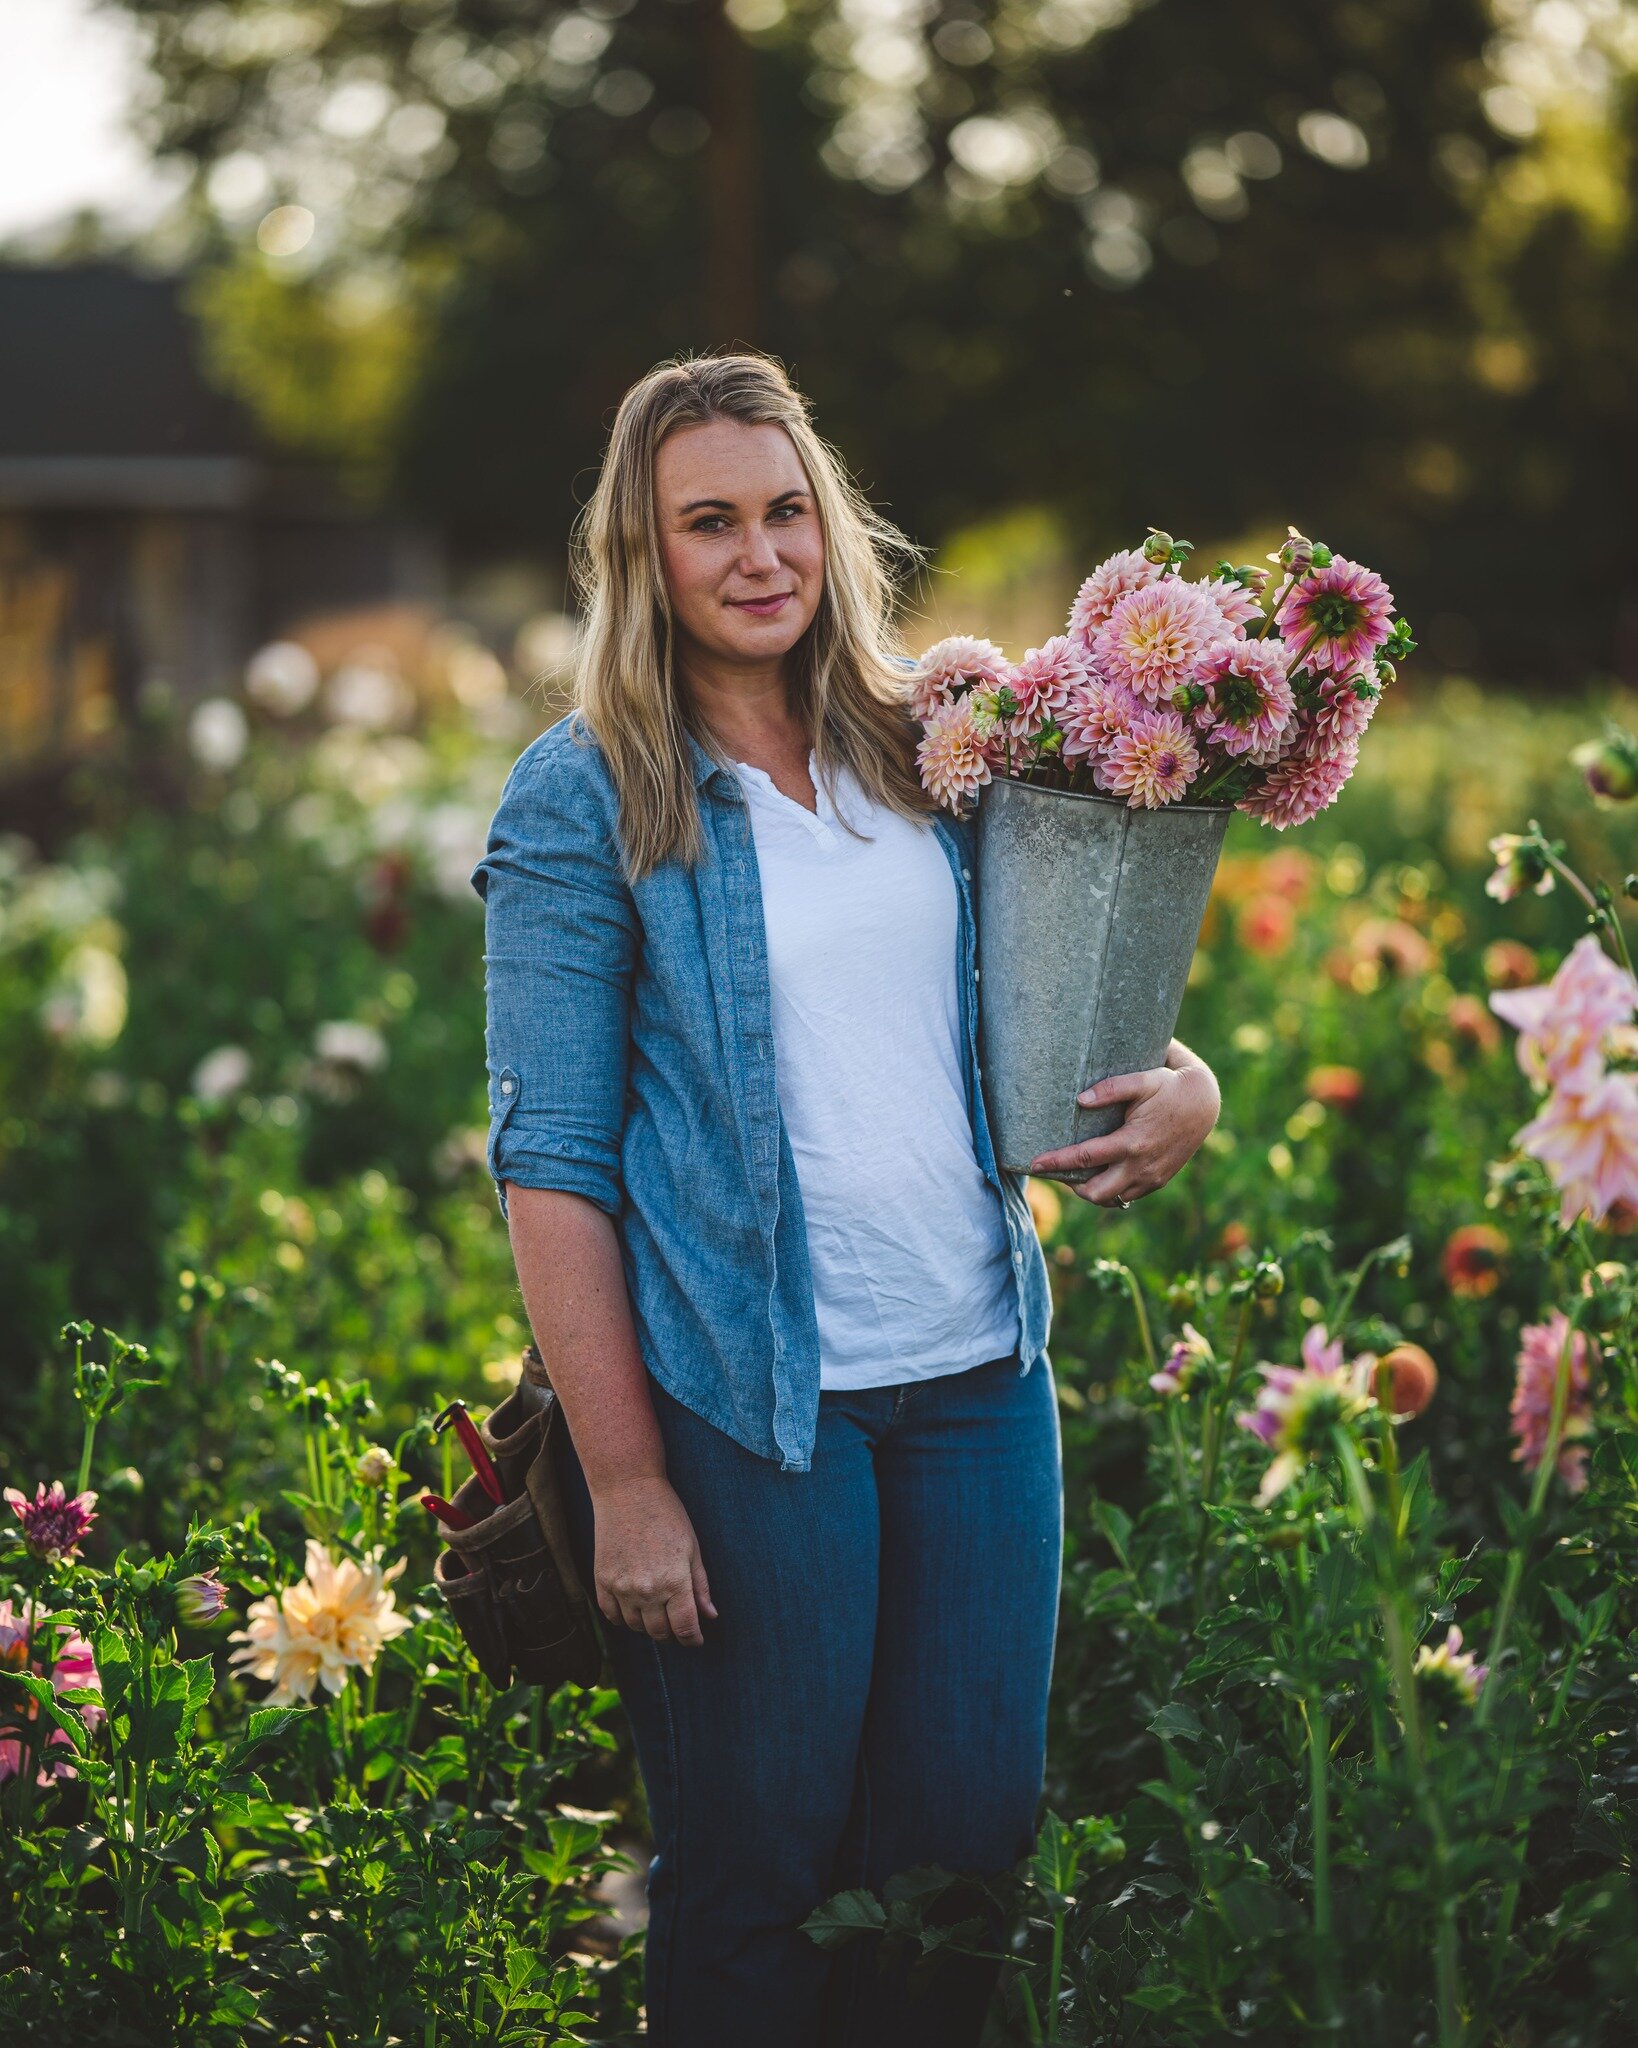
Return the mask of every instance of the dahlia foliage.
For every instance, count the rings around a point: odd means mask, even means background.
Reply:
[[[1064,631],[1012,664],[994,643],[962,635],[940,641],[922,656],[910,685],[910,702],[924,732],[917,755],[925,788],[955,811],[998,775],[1123,797],[1130,807],[1152,809],[1179,801],[1232,805],[1276,829],[1304,822],[1334,801],[1357,762],[1359,741],[1399,660],[1415,645],[1381,577],[1296,533],[1270,558],[1282,573],[1271,596],[1269,570],[1220,562],[1211,578],[1186,582],[1181,572],[1191,546],[1153,529],[1143,547],[1110,556],[1081,584]]]

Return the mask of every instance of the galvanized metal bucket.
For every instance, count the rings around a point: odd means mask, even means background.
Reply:
[[[980,793],[977,828],[981,1080],[999,1164],[1021,1174],[1035,1155],[1118,1128],[1125,1105],[1083,1109],[1076,1095],[1097,1080],[1162,1064],[1174,1030],[1232,807],[1172,804],[1153,810],[1130,808],[1124,800],[996,779]]]

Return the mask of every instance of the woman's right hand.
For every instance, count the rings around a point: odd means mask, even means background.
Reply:
[[[700,1617],[717,1618],[691,1520],[675,1491],[663,1476],[621,1480],[594,1492],[595,1530],[594,1573],[596,1599],[603,1616],[659,1641],[670,1639],[690,1648],[704,1645]]]

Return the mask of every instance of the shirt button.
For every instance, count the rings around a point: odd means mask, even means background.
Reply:
[[[971,872],[970,868],[964,866],[961,871],[964,879],[971,880]]]
[[[981,969],[975,966],[974,971],[974,977],[975,981],[981,979]]]
[[[504,1095],[509,1095],[513,1089],[513,1083],[510,1081],[503,1081],[500,1085],[500,1092]]]

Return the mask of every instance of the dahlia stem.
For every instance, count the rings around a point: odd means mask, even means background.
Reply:
[[[1331,1965],[1330,1820],[1328,1802],[1329,1719],[1316,1694],[1301,1700],[1309,1756],[1313,1873],[1313,1928],[1317,2001],[1323,2022],[1328,2023],[1334,2018],[1335,2002]]]
[[[1548,1486],[1555,1471],[1567,1409],[1571,1361],[1584,1303],[1578,1300],[1568,1317],[1556,1371],[1547,1437],[1536,1471],[1526,1515],[1516,1543],[1511,1547],[1488,1652],[1489,1675],[1473,1711],[1478,1726],[1488,1719],[1491,1700],[1499,1688],[1501,1656],[1505,1648],[1523,1572],[1542,1520]]]
[[[1400,1534],[1380,1517],[1356,1444],[1347,1428],[1338,1424],[1332,1431],[1332,1440],[1345,1476],[1349,1497],[1377,1579],[1379,1605],[1413,1784],[1431,1839],[1430,1887],[1435,1911],[1435,1993],[1440,2048],[1461,2048],[1464,2031],[1460,2016],[1460,1993],[1455,1902],[1449,1887],[1449,1844],[1443,1813],[1431,1781],[1410,1643],[1403,1607]]]
[[[1612,907],[1601,902],[1567,863],[1552,851],[1535,820],[1531,820],[1531,828],[1541,839],[1541,850],[1548,865],[1572,887],[1585,904],[1594,920],[1607,931],[1615,947],[1619,961],[1629,974],[1634,974],[1634,965],[1621,924]]]

